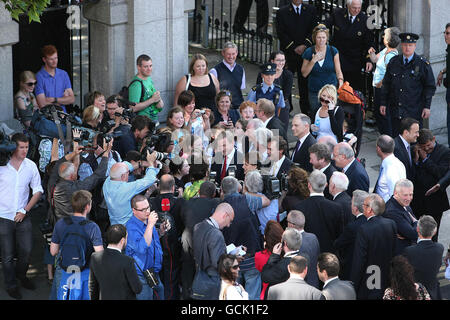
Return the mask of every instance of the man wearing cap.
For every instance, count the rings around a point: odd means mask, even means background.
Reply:
[[[276,64],[272,63],[265,63],[262,67],[261,75],[264,82],[253,87],[250,91],[248,95],[248,100],[257,103],[258,99],[265,98],[273,102],[275,106],[275,117],[278,117],[280,112],[280,108],[284,108],[285,104],[282,90],[280,86],[274,83],[276,70]]]
[[[403,118],[410,117],[419,121],[422,128],[422,119],[427,119],[430,115],[430,111],[431,101],[436,89],[435,80],[432,69],[429,62],[423,57],[415,53],[416,47],[416,43],[419,38],[418,34],[408,33],[403,33],[399,35],[401,39],[401,45],[403,54],[392,58],[387,67],[381,90],[380,112],[383,116],[390,112],[394,138],[399,134],[400,123]]]

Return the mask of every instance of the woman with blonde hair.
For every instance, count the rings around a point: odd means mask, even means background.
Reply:
[[[335,47],[328,45],[329,37],[329,31],[324,24],[320,24],[315,27],[312,34],[312,38],[314,45],[305,50],[302,56],[303,62],[301,70],[303,77],[308,77],[308,97],[311,109],[311,115],[314,115],[319,106],[317,96],[318,98],[318,92],[324,85],[329,84],[340,87],[344,82],[343,74],[341,69],[338,50]]]
[[[19,82],[20,87],[19,91],[15,94],[14,101],[14,106],[18,117],[22,124],[27,128],[30,126],[32,117],[34,110],[38,110],[38,105],[35,97],[33,93],[36,85],[36,78],[33,72],[29,71],[24,71],[20,74],[19,78],[20,84]]]
[[[318,95],[320,103],[320,108],[316,111],[314,126],[312,126],[312,130],[316,136],[316,140],[324,136],[332,136],[338,143],[343,141],[343,124],[345,116],[343,109],[336,105],[337,101],[337,88],[333,85],[326,85],[320,89]]]
[[[99,108],[93,105],[91,105],[86,108],[83,112],[82,126],[91,129],[96,130],[98,126],[101,121],[102,115]]]
[[[212,110],[216,110],[215,103],[215,95],[219,92],[220,88],[219,82],[215,76],[210,74],[208,68],[208,62],[205,56],[201,54],[194,54],[189,65],[189,73],[181,78],[176,85],[174,101],[178,101],[178,97],[182,91],[189,90],[193,92],[195,97],[196,108],[202,109],[203,108],[208,108]]]

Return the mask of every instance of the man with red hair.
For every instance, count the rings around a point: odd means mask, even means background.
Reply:
[[[75,98],[69,77],[66,71],[57,68],[58,60],[58,53],[56,47],[52,45],[47,45],[42,48],[41,53],[42,59],[44,63],[40,71],[37,72],[36,76],[37,82],[35,92],[39,108],[41,108],[49,104],[54,104],[62,106],[65,112],[65,105],[72,104],[75,102]]]

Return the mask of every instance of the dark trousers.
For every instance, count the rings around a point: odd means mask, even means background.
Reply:
[[[257,20],[257,32],[267,32],[267,28],[269,16],[268,0],[255,0],[257,7],[256,6]],[[239,0],[238,7],[236,11],[234,20],[233,27],[242,29],[249,15],[250,10],[253,0]]]
[[[0,243],[2,262],[2,267],[4,275],[6,289],[10,289],[17,286],[16,278],[21,279],[25,278],[29,265],[32,247],[32,225],[30,217],[25,217],[23,221],[19,223],[17,223],[11,220],[0,218]],[[13,262],[16,255],[17,261]]]
[[[358,90],[359,91],[364,92],[365,85],[364,82],[364,78],[361,72],[362,71],[346,71],[342,70],[344,78],[344,81],[348,81],[350,85],[354,90]]]
[[[294,75],[297,74],[298,83],[298,87],[300,99],[300,106],[301,112],[314,118],[315,114],[311,114],[311,110],[308,98],[308,87],[307,78],[304,78],[301,73],[301,68],[303,63],[303,59],[298,55],[294,53],[290,52],[286,54],[287,67]]]
[[[450,148],[450,89],[447,88],[446,93],[447,111],[447,121],[448,139],[448,144]]]
[[[163,251],[163,262],[162,269],[160,272],[160,276],[162,281],[164,285],[164,300],[180,300],[180,259],[181,249],[179,243],[171,243],[167,236],[161,238],[161,244]]]
[[[394,137],[392,131],[390,115],[389,111],[388,113],[387,111],[385,116],[384,116],[380,114],[380,102],[381,88],[378,88],[374,87],[374,114],[376,121],[377,126],[380,134],[385,134]]]
[[[192,285],[194,278],[196,269],[195,265],[195,261],[191,253],[183,250],[182,257],[181,275],[182,293],[182,300],[191,300],[192,289]]]

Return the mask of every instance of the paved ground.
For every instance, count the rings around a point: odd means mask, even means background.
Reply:
[[[24,299],[35,300],[47,300],[50,290],[50,286],[47,282],[47,267],[43,263],[43,255],[44,241],[38,227],[41,222],[45,220],[46,212],[45,212],[42,207],[32,210],[31,216],[33,224],[33,236],[34,240],[32,256],[28,276],[33,280],[37,287],[35,291],[23,289],[21,291]],[[360,156],[366,159],[366,168],[370,178],[372,190],[378,175],[378,170],[380,165],[380,161],[375,152],[375,141],[378,135],[377,131],[370,127],[364,127],[363,141],[361,149]],[[438,241],[442,243],[447,248],[450,242],[450,210],[444,213],[441,224]],[[243,62],[246,72],[247,83],[244,93],[248,93],[250,89],[254,84],[259,70],[258,66]],[[221,59],[220,53],[216,51],[203,49],[195,46],[190,46],[190,53],[197,52],[201,52],[207,57],[210,67],[216,65]],[[444,268],[442,267],[439,276],[442,292],[445,299],[450,299],[450,281],[444,278],[443,272]],[[11,300],[4,289],[3,273],[0,271],[0,300]],[[294,110],[292,114],[300,112],[298,101],[294,98]],[[438,142],[446,143],[446,135],[437,135]],[[289,134],[289,141],[292,148],[295,144],[295,139]],[[294,90],[294,95],[296,94],[296,90]]]

